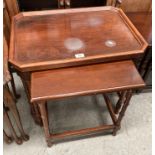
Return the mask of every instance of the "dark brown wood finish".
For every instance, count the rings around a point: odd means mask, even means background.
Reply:
[[[126,95],[127,91],[123,91],[121,94],[119,99],[116,105],[115,112],[117,114],[118,114],[122,106],[123,101],[124,102]]]
[[[29,138],[30,137],[26,135],[23,129],[23,128],[19,114],[19,113],[16,106],[15,100],[12,93],[11,92],[9,88],[8,84],[11,80],[13,78],[10,74],[8,67],[8,49],[6,37],[4,34],[3,39],[3,70],[3,98],[4,106],[5,106],[3,110],[4,110],[4,119],[8,126],[12,133],[13,137],[18,144],[21,144],[22,142],[22,140],[18,138],[15,131],[12,126],[11,122],[7,113],[7,111],[5,111],[5,108],[9,109],[12,114],[14,118],[20,133],[23,140],[28,140]],[[6,135],[5,138],[7,138]],[[14,91],[15,93],[15,90]]]
[[[77,25],[85,23],[83,20],[88,16],[92,15],[93,13],[97,11],[97,24],[93,25],[94,23],[94,18],[90,18],[90,23],[93,23],[89,28],[90,32],[89,32],[90,38],[91,36],[90,42],[96,44],[96,39],[93,33],[93,40],[92,37],[92,32],[95,32],[93,26],[99,29],[99,31],[105,27],[109,27],[109,29],[105,30],[106,29],[102,30],[108,38],[107,30],[108,30],[110,34],[116,38],[121,35],[121,30],[119,30],[122,25],[124,25],[124,28],[128,30],[124,35],[127,40],[132,38],[133,42],[132,42],[134,46],[139,44],[134,43],[133,43],[135,39],[137,43],[137,39],[145,46],[147,46],[145,42],[141,36],[130,22],[122,12],[123,11],[108,7],[109,8],[97,7],[99,8],[76,9],[68,10],[50,11],[32,12],[22,13],[16,16],[12,25],[12,29],[10,49],[10,62],[19,70],[26,73],[20,73],[23,83],[27,93],[28,98],[30,101],[30,95],[29,91],[30,87],[30,71],[43,70],[47,69],[58,68],[77,65],[83,65],[102,62],[114,61],[124,59],[129,59],[138,55],[144,51],[146,47],[142,48],[140,51],[135,49],[132,51],[128,51],[124,49],[125,51],[120,52],[113,50],[113,52],[106,53],[106,51],[101,51],[101,55],[95,55],[99,53],[94,45],[90,44],[93,50],[91,53],[81,50],[86,56],[86,52],[87,53],[93,56],[91,56],[79,59],[72,58],[68,60],[68,57],[74,57],[75,53],[79,53],[81,51],[71,52],[64,52],[62,53],[58,51],[58,53],[53,51],[53,46],[51,43],[51,37],[56,41],[55,37],[57,37],[57,30],[59,30],[60,35],[63,39],[66,34],[66,37],[72,33],[71,24],[70,19],[72,19],[72,25]],[[109,9],[110,10],[105,12],[113,12],[111,13],[106,13],[109,19],[106,19],[109,22],[111,18],[111,14],[115,14],[114,17],[116,16],[118,20],[114,29],[112,23],[105,26],[105,20],[104,18],[103,23],[100,21],[101,15],[104,14],[104,11]],[[16,27],[19,26],[20,28],[19,30],[24,33],[20,38],[19,41],[23,47],[20,46],[19,54],[16,50],[15,38],[20,34],[15,31],[14,27]],[[38,116],[39,112],[37,107],[31,106],[31,112],[36,123],[40,123],[41,121]],[[62,21],[58,20],[53,25],[52,21],[56,21],[54,19],[55,16],[67,16]],[[18,64],[18,55],[22,56],[22,59],[26,57],[24,64]],[[89,38],[84,32],[88,25],[86,25],[83,30],[81,27],[81,32],[86,39]],[[79,36],[77,29],[73,27],[74,33]],[[53,57],[58,56],[56,57],[62,59],[53,61]],[[125,35],[129,33],[133,37],[129,38]],[[78,20],[77,14],[81,14],[80,17],[81,21]],[[123,36],[120,40],[122,42],[121,46],[124,41],[124,37]],[[123,47],[130,47],[128,43]],[[29,45],[25,42],[28,38]],[[97,34],[101,36],[101,33],[97,31]],[[25,33],[27,37],[22,37]],[[52,19],[51,23],[48,19]],[[48,49],[52,49],[50,53]],[[31,35],[35,32],[36,35]],[[116,21],[115,17],[113,21]],[[97,25],[101,23],[101,26]],[[53,28],[53,31],[49,28]],[[59,44],[62,42],[56,42]],[[34,61],[36,63],[30,63]],[[38,26],[37,30],[35,27]],[[59,46],[63,49],[64,47]],[[29,21],[28,23],[24,21]],[[111,37],[107,39],[112,39]],[[27,44],[25,47],[23,45]],[[23,52],[26,54],[24,56]],[[17,56],[15,60],[15,55]],[[64,60],[61,58],[66,58]],[[45,23],[42,21],[46,21]],[[41,22],[40,24],[37,22]],[[25,26],[27,27],[25,30]]]
[[[108,63],[104,64],[100,64],[85,66],[70,68],[58,69],[40,72],[38,72],[32,73],[31,82],[31,100],[32,102],[40,100],[51,99],[63,98],[65,97],[81,95],[86,95],[92,93],[106,92],[115,90],[128,89],[135,87],[143,87],[144,85],[143,81],[137,71],[132,61],[122,61],[122,62]],[[80,79],[79,77],[80,74]]]
[[[13,96],[10,91],[8,87],[8,86],[5,85],[3,88],[4,102],[5,107],[9,108],[10,111],[13,116],[13,118],[14,118],[19,131],[23,140],[27,141],[29,138],[30,137],[26,134],[25,134],[21,121],[19,113],[17,109],[16,104],[14,100]]]
[[[9,61],[16,67],[23,72],[26,71],[33,71],[47,69],[58,68],[62,67],[95,62],[102,62],[121,59],[130,58],[143,53],[147,46],[147,44],[143,38],[140,34],[128,19],[124,13],[119,9],[111,7],[97,7],[95,8],[72,9],[64,10],[43,11],[37,12],[30,12],[18,14],[14,19],[12,26],[11,40],[10,49],[10,56]],[[76,44],[81,44],[81,48],[77,50],[72,49],[73,45],[70,49],[64,45],[65,41],[72,38],[73,39],[77,38],[81,40]],[[113,47],[109,47],[105,45],[105,41],[112,40],[115,42]],[[78,54],[83,52],[85,56],[82,58],[75,58],[75,54]],[[74,46],[76,43],[73,42]]]
[[[132,13],[127,13],[127,15],[131,21],[132,21],[135,26],[143,36],[148,43],[149,46],[148,47],[146,50],[145,54],[143,55],[142,59],[137,59],[136,62],[139,69],[139,71],[144,80],[145,80],[146,84],[145,90],[151,90],[152,86],[152,77],[151,79],[152,73],[151,74],[152,70],[152,12],[136,12]]]
[[[152,0],[122,0],[118,0],[120,1],[121,1],[121,8],[126,12],[147,12],[152,11]],[[118,1],[116,0],[113,1]]]
[[[4,0],[5,6],[8,12],[8,14],[11,21],[12,17],[18,13],[19,13],[19,9],[17,0]]]
[[[76,67],[62,69],[58,69],[46,71],[32,73],[31,82],[31,100],[34,104],[38,104],[40,109],[41,116],[45,133],[45,135],[48,146],[51,146],[52,144],[51,140],[57,138],[63,138],[67,136],[88,134],[101,131],[109,130],[113,130],[113,135],[116,135],[116,133],[120,128],[122,119],[129,104],[130,99],[132,95],[131,90],[137,88],[144,87],[145,85],[136,68],[132,61],[123,61],[121,62],[116,62],[110,63]],[[53,99],[59,99],[67,97],[96,94],[98,93],[104,93],[104,96],[105,101],[111,117],[113,122],[113,124],[104,125],[97,127],[78,130],[70,131],[66,131],[62,133],[52,134],[49,130],[48,116],[46,106],[48,100]],[[110,92],[117,92],[121,90],[125,92],[125,100],[122,100],[121,106],[119,109],[118,115],[115,114],[114,109],[111,102],[109,97],[105,93]]]
[[[126,98],[123,104],[122,103],[122,108],[119,114],[115,125],[116,125],[114,131],[113,132],[114,137],[115,136],[117,131],[120,129],[121,125],[121,121],[123,118],[127,109],[127,108],[129,105],[130,100],[132,96],[132,92],[130,89],[128,92],[127,90],[126,97]]]
[[[127,12],[126,15],[128,16],[131,21],[139,31],[145,39],[149,45],[150,46],[152,46],[152,12]]]
[[[7,78],[7,75],[10,76],[11,77],[11,81],[10,81],[12,88],[15,99],[17,99],[21,96],[18,94],[17,93],[14,80],[13,75],[14,72],[16,72],[13,67],[12,65],[8,65],[9,46],[10,40],[10,32],[11,28],[10,30],[12,16],[13,16],[19,12],[16,0],[11,1],[9,0],[4,0],[3,6],[4,4],[3,11],[3,53],[4,57],[3,55],[4,60],[3,61],[4,67],[3,72],[7,73],[9,69],[10,73],[9,74],[5,75],[5,73],[4,73],[4,77]],[[7,79],[3,79],[6,80],[7,80]]]
[[[17,144],[22,144],[22,142],[23,142],[21,138],[17,136],[16,132],[13,127],[11,121],[7,112],[4,107],[3,109],[3,119],[10,131],[11,131],[12,137],[15,141]],[[3,131],[3,133],[4,133],[4,132]],[[6,138],[6,137],[5,136],[5,138]]]

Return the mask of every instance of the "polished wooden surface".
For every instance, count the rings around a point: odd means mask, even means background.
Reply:
[[[142,60],[140,61],[139,66],[138,68],[141,75],[144,80],[145,80],[146,86],[144,91],[148,90],[147,91],[152,89],[152,12],[137,12],[131,13],[127,13],[127,15],[132,22],[142,35],[145,39],[148,42],[149,46],[146,51],[144,55],[143,56]]]
[[[30,71],[47,69],[56,68],[81,64],[88,63],[93,60],[96,62],[102,62],[113,59],[113,60],[118,59],[118,57],[126,58],[126,57],[130,58],[135,55],[143,53],[147,45],[147,44],[143,38],[138,32],[123,12],[119,9],[111,7],[99,7],[95,8],[72,9],[62,10],[44,11],[36,12],[32,12],[22,13],[15,16],[12,28],[10,50],[10,56],[9,61],[22,71]],[[83,53],[85,57],[81,58],[75,58],[75,54],[80,54],[78,53]],[[111,48],[105,43],[110,40],[114,42]]]
[[[151,47],[152,43],[152,12],[132,12],[134,13],[129,12],[127,13],[126,13],[129,18],[132,22],[142,35]]]
[[[122,1],[121,8],[124,10],[122,11],[129,12],[145,12],[152,11],[152,0],[120,0]],[[117,0],[113,0],[115,1]]]
[[[117,132],[121,127],[121,122],[129,104],[132,94],[132,89],[143,87],[145,85],[138,72],[133,62],[131,61],[123,61],[121,62],[117,62],[84,66],[52,70],[32,73],[31,82],[31,100],[33,104],[39,105],[46,140],[49,147],[52,146],[53,142],[52,140],[59,138],[64,138],[69,136],[78,135],[82,135],[90,134],[107,130],[112,131],[113,135],[115,136]],[[87,95],[96,94],[98,93],[104,93],[103,95],[108,109],[113,123],[110,123],[95,127],[76,130],[70,130],[59,133],[53,134],[53,132],[50,132],[49,125],[49,121],[47,109],[47,101],[54,99],[61,99],[65,97],[72,97],[77,95],[81,96],[82,95]],[[117,92],[121,90],[126,91],[125,95],[121,94],[122,98],[125,98],[120,102],[116,104],[120,104],[114,108],[113,105],[114,105],[108,96],[107,92]]]
[[[121,62],[116,62],[112,63],[100,64],[85,66],[75,67],[71,68],[59,69],[47,71],[32,73],[31,80],[31,101],[41,100],[48,99],[53,99],[71,96],[81,95],[83,94],[84,95],[92,93],[98,93],[112,91],[122,89],[136,88],[144,86],[144,83],[138,72],[135,67],[132,61],[123,61]]]

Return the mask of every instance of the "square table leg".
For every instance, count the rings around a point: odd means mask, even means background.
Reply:
[[[25,73],[20,72],[18,73],[21,79],[26,93],[28,100],[31,110],[31,113],[34,120],[36,124],[42,126],[42,122],[38,106],[37,104],[35,105],[30,103],[30,73],[29,72]]]
[[[46,105],[47,107],[47,102],[41,101],[43,102],[38,102],[39,107],[40,111],[43,124],[45,134],[46,140],[48,147],[51,147],[52,145],[51,139],[50,136],[49,126],[48,119],[47,109]]]

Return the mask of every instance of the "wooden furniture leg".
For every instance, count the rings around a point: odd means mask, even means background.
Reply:
[[[8,144],[12,143],[12,138],[8,136],[4,130],[3,131],[3,137],[6,143]]]
[[[71,68],[60,69],[56,70],[52,70],[37,72],[31,74],[31,102],[34,104],[38,104],[40,111],[44,129],[46,139],[48,146],[52,145],[54,139],[64,138],[70,136],[74,136],[92,134],[99,132],[102,132],[107,130],[112,131],[113,135],[116,135],[117,130],[120,129],[120,125],[130,100],[132,93],[130,89],[134,89],[141,88],[145,86],[145,84],[138,72],[133,62],[131,61],[117,62],[105,64],[98,64],[86,66],[82,66]],[[108,123],[98,126],[94,127],[75,130],[70,130],[62,132],[54,133],[49,129],[49,124],[47,111],[46,106],[47,105],[46,101],[53,100],[57,100],[76,96],[93,95],[95,94],[103,94],[111,117],[113,122],[114,123]],[[118,115],[115,114],[115,107],[113,107],[112,103],[106,94],[106,93],[119,92],[121,91],[122,96],[124,91],[127,91],[124,101],[121,99],[123,102],[121,109]],[[73,80],[68,79],[71,75]],[[80,72],[80,77],[78,76]],[[119,62],[121,65],[119,66]],[[111,68],[111,70],[108,69]],[[87,77],[87,79],[84,78]]]
[[[27,141],[29,138],[29,136],[25,134],[24,129],[23,131],[23,126],[22,126],[18,110],[17,109],[16,104],[13,99],[13,95],[12,94],[8,88],[9,87],[5,87],[4,85],[4,95],[6,95],[6,100],[4,104],[6,105],[4,106],[7,106],[12,114],[14,118],[20,132],[23,139],[23,140]]]
[[[33,104],[32,102],[34,108],[35,114],[34,112],[35,117],[35,121],[38,125],[43,126],[43,122],[42,121],[41,116],[38,105],[37,104]]]
[[[115,136],[117,131],[119,130],[121,126],[120,127],[121,121],[122,119],[129,104],[130,100],[132,96],[132,92],[130,89],[128,92],[127,90],[126,97],[126,98],[124,102],[121,110],[119,114],[118,118],[116,122],[116,125],[113,131],[113,135]]]
[[[118,114],[121,108],[126,96],[127,91],[123,91],[116,105],[115,110],[115,114]]]
[[[3,119],[4,117],[4,121],[10,130],[14,139],[15,140],[17,144],[22,144],[22,139],[17,136],[15,131],[13,127],[7,112],[6,113],[5,108],[3,108],[4,114]]]
[[[11,82],[10,80],[11,84],[12,90],[15,97],[15,99],[19,99],[20,97],[20,96],[17,92],[15,86],[14,77],[13,79],[13,74],[11,72],[10,76],[11,74]]]
[[[117,92],[118,97],[121,97],[122,92],[120,91]]]
[[[152,58],[151,60],[150,58],[146,66],[146,70],[143,76],[143,79],[146,80],[147,79],[149,74],[149,69],[150,71],[152,64],[151,66],[152,62]]]
[[[106,104],[111,117],[114,124],[115,126],[117,119],[115,115],[114,108],[113,110],[112,104],[109,98],[105,93],[104,96],[105,102]]]
[[[43,124],[45,135],[48,147],[51,147],[52,145],[52,143],[50,137],[49,127],[48,118],[46,106],[47,103],[45,102],[40,102],[38,103],[40,111]]]
[[[30,86],[29,73],[25,73],[25,74],[20,72],[19,74],[21,79],[26,93],[30,107],[32,116],[36,124],[42,126],[43,122],[42,124],[42,121],[39,110],[38,105],[31,104],[30,101]]]

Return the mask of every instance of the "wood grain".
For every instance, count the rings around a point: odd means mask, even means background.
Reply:
[[[124,13],[119,9],[112,7],[97,7],[95,8],[71,9],[62,10],[44,11],[29,12],[20,14],[15,17],[13,23],[11,36],[12,36],[10,47],[10,56],[9,61],[22,71],[30,71],[48,69],[57,68],[82,64],[90,64],[93,60],[95,63],[116,60],[126,58],[130,58],[136,55],[142,54],[147,46],[147,43],[141,35],[132,24]],[[63,43],[69,38],[77,38],[81,40],[84,46],[76,50],[68,49]],[[111,48],[105,45],[105,41],[112,40],[116,43],[116,46]],[[75,54],[79,53],[84,53],[85,57],[81,59],[75,58]]]
[[[131,21],[139,31],[148,43],[150,47],[152,44],[152,12],[130,12],[128,13],[127,14],[127,15]]]
[[[152,11],[152,0],[122,0],[121,8],[126,12],[145,12]]]
[[[9,14],[10,20],[11,20],[13,16],[15,16],[18,12],[19,14],[19,9],[17,0],[4,0],[7,10]]]
[[[61,98],[82,95],[93,94],[107,92],[111,92],[116,90],[118,91],[124,89],[122,90],[133,88],[143,87],[145,85],[143,81],[135,67],[132,61],[124,61],[120,62],[116,62],[112,63],[100,64],[85,66],[69,68],[52,70],[32,73],[31,80],[31,100],[32,102],[40,100],[56,99]]]

